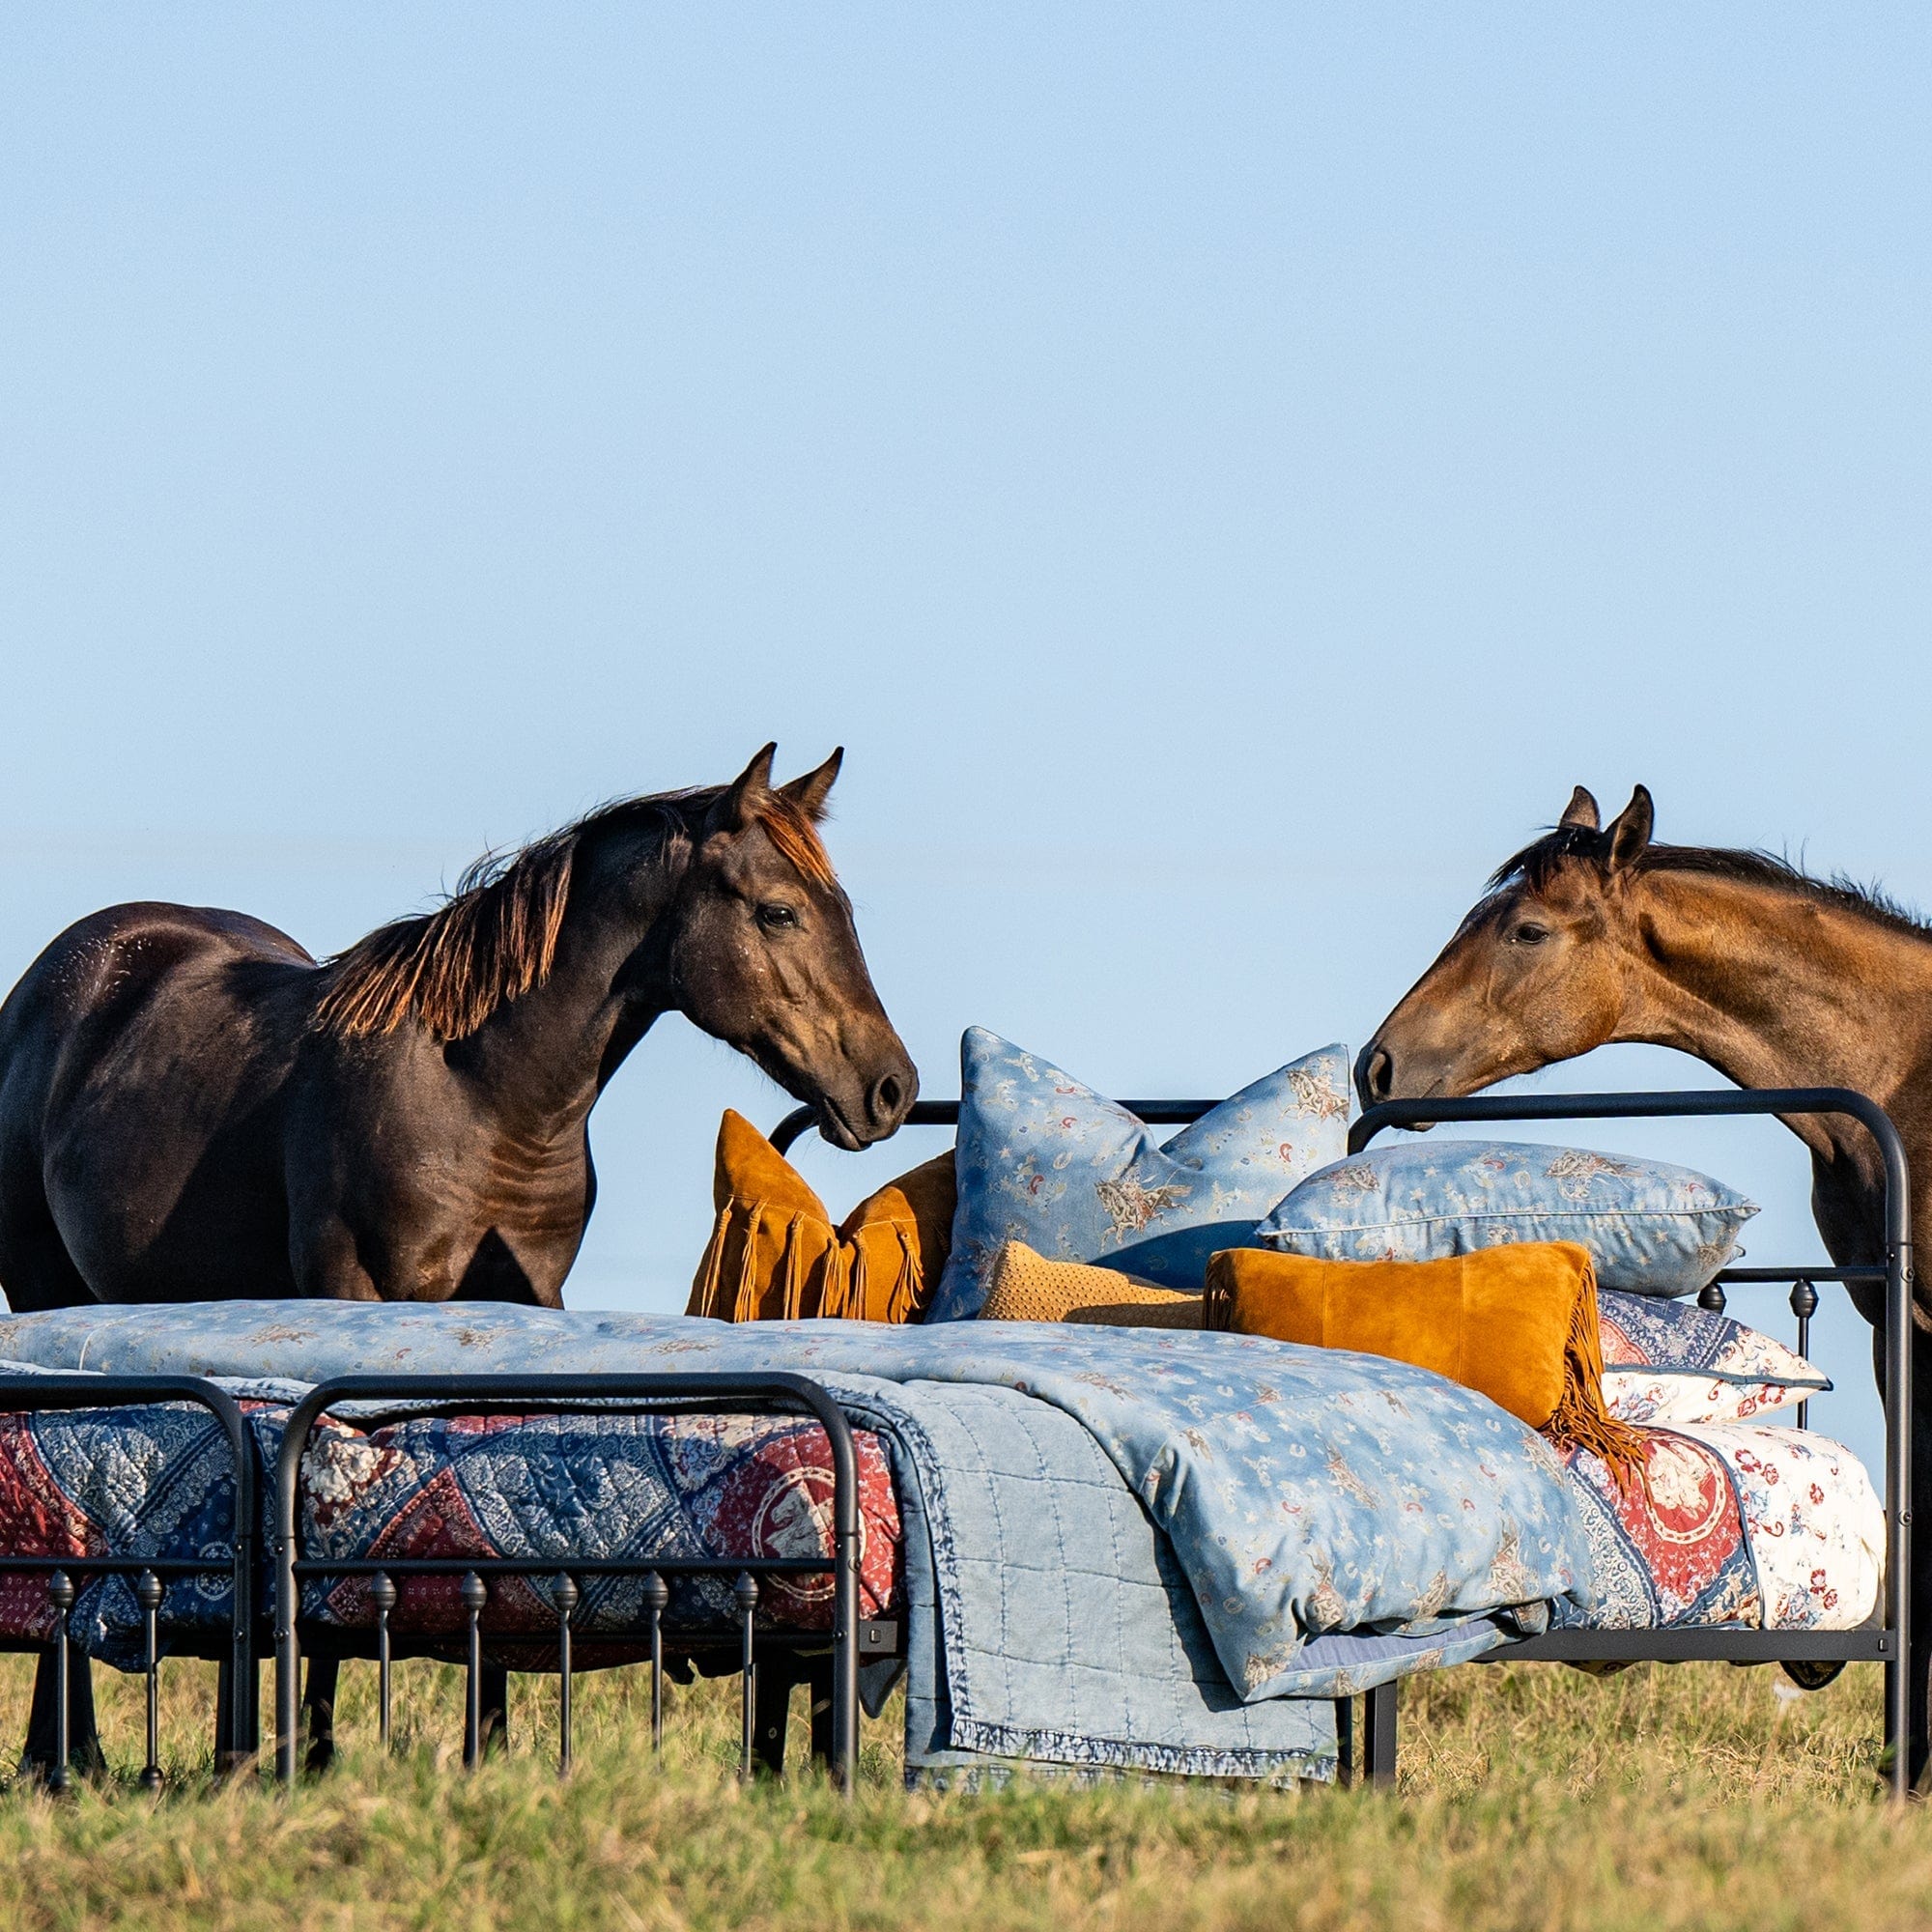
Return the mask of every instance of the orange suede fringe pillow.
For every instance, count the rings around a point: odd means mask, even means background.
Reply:
[[[1206,1271],[1206,1326],[1310,1345],[1372,1353],[1416,1365],[1474,1389],[1554,1441],[1588,1451],[1610,1468],[1620,1484],[1641,1476],[1645,1454],[1641,1433],[1610,1416],[1605,1400],[1597,1287],[1589,1252],[1579,1244],[1523,1242],[1430,1262],[1329,1262],[1247,1248],[1217,1252]]]
[[[921,1320],[946,1263],[957,1192],[951,1151],[899,1177],[862,1202],[837,1229],[816,1193],[753,1123],[728,1109],[723,1117],[716,1153],[714,1199],[718,1218],[688,1299],[687,1314],[736,1321],[826,1317],[903,1323]]]

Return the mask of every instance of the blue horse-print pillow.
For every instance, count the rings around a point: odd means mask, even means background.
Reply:
[[[1676,1165],[1545,1145],[1430,1139],[1342,1159],[1302,1181],[1256,1229],[1256,1245],[1328,1260],[1432,1260],[1516,1241],[1573,1241],[1589,1248],[1602,1288],[1664,1297],[1693,1293],[1741,1252],[1735,1237],[1757,1205],[1713,1179]]]
[[[1020,1240],[1051,1259],[1105,1264],[1167,1287],[1199,1291],[1213,1251],[1250,1243],[1256,1222],[1294,1182],[1347,1151],[1349,1050],[1338,1044],[1314,1052],[1243,1090],[1160,1146],[1142,1121],[1045,1061],[979,1027],[962,1037],[962,1094],[955,1154],[958,1199],[950,1256],[928,1321],[975,1318],[985,1300],[994,1256],[1008,1239]]]

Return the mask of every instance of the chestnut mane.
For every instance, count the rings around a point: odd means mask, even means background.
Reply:
[[[543,983],[553,964],[580,847],[587,837],[607,830],[650,828],[662,835],[659,864],[677,864],[688,854],[696,828],[725,788],[711,786],[628,799],[604,806],[509,854],[487,853],[465,870],[447,900],[433,912],[400,919],[376,929],[323,964],[332,978],[316,1009],[316,1023],[351,1037],[388,1034],[412,1018],[440,1041],[461,1039],[477,1031],[501,1006]],[[811,817],[782,792],[767,790],[753,806],[753,816],[780,854],[805,878],[827,889],[837,886],[832,865]]]
[[[1825,905],[1864,918],[1890,930],[1922,940],[1932,939],[1932,928],[1925,920],[1874,886],[1862,884],[1841,875],[1820,880],[1785,858],[1761,850],[1649,843],[1630,863],[1637,874],[1657,872],[1693,873],[1727,879]],[[1610,833],[1574,825],[1555,828],[1508,859],[1487,881],[1486,897],[1520,880],[1536,892],[1545,888],[1562,860],[1576,858],[1603,867],[1608,860]]]

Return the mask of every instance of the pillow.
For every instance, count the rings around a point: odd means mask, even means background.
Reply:
[[[713,1182],[717,1221],[691,1291],[686,1314],[734,1321],[837,1317],[894,1322],[918,1321],[939,1279],[948,1252],[955,1193],[951,1151],[922,1164],[866,1198],[836,1230],[814,1190],[749,1121],[727,1109],[721,1123]]]
[[[959,1199],[951,1255],[930,1320],[969,1319],[980,1313],[1001,1244],[1019,1239],[1050,1260],[1104,1264],[1172,1289],[1199,1290],[1211,1252],[1249,1241],[1256,1222],[1294,1182],[1346,1151],[1349,1056],[1339,1044],[1308,1055],[1236,1094],[1160,1146],[1142,1121],[1047,1063],[983,1029],[972,1028],[962,1037],[962,1094],[955,1154]]]
[[[1047,1261],[1023,1243],[1010,1240],[1003,1245],[995,1261],[988,1294],[979,1317],[980,1321],[1059,1321],[1105,1325],[1200,1328],[1203,1324],[1203,1296],[1158,1287],[1114,1270],[1082,1264]]]
[[[1818,1368],[1776,1338],[1697,1305],[1605,1292],[1600,1298],[1605,1393],[1612,1414],[1633,1424],[1693,1425],[1747,1421],[1832,1389],[1833,1383]]]
[[[1297,1186],[1255,1230],[1255,1242],[1278,1251],[1333,1260],[1432,1260],[1518,1241],[1575,1241],[1590,1249],[1601,1287],[1667,1297],[1695,1292],[1741,1251],[1734,1236],[1757,1206],[1713,1179],[1673,1165],[1542,1145],[1431,1140],[1371,1151],[1328,1166]]]
[[[1472,1388],[1555,1441],[1587,1450],[1622,1476],[1636,1476],[1644,1457],[1639,1432],[1611,1416],[1605,1404],[1597,1288],[1589,1252],[1577,1243],[1520,1243],[1428,1262],[1333,1262],[1248,1249],[1216,1253],[1207,1273],[1207,1325],[1307,1346],[1352,1350],[1406,1362]]]

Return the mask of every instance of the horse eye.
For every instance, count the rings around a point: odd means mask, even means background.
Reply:
[[[1510,935],[1511,943],[1531,946],[1543,943],[1549,936],[1548,927],[1534,923],[1524,923],[1517,926]]]
[[[755,915],[759,925],[768,930],[796,927],[800,922],[794,907],[781,903],[767,903],[759,905]]]

